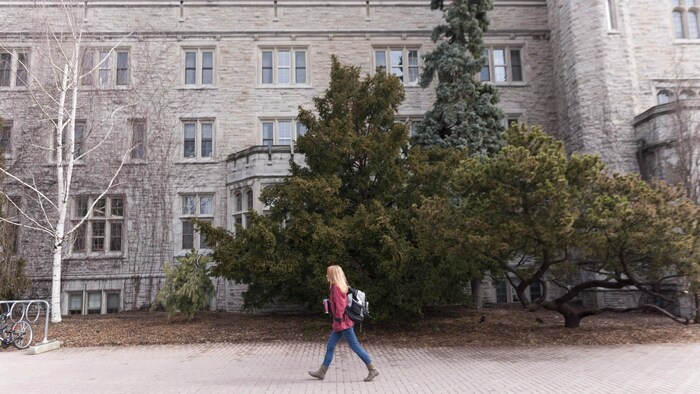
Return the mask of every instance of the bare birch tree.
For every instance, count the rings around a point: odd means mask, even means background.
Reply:
[[[91,79],[111,57],[122,41],[101,52],[98,60],[87,64],[85,55],[89,48],[89,35],[84,28],[85,3],[62,0],[51,3],[34,4],[29,14],[36,17],[29,33],[38,45],[32,47],[31,58],[1,46],[2,51],[11,55],[13,78],[25,86],[30,108],[26,112],[28,122],[34,122],[39,136],[26,141],[25,152],[31,148],[34,152],[29,154],[35,160],[48,159],[52,169],[52,175],[41,166],[13,166],[11,162],[0,168],[7,185],[0,192],[5,197],[9,197],[7,189],[21,190],[28,201],[20,206],[10,198],[5,199],[21,214],[18,220],[0,217],[0,221],[45,234],[52,242],[51,320],[55,323],[61,321],[61,274],[65,248],[72,234],[80,228],[98,203],[115,186],[130,149],[124,149],[120,152],[110,151],[119,165],[110,175],[100,174],[102,180],[99,191],[79,221],[69,222],[69,206],[73,193],[75,179],[79,172],[89,173],[91,168],[83,163],[92,155],[103,154],[114,137],[112,133],[117,115],[130,106],[120,100],[108,100],[113,104],[109,110],[95,110],[91,125],[97,132],[91,133],[75,129],[79,114],[97,106],[98,89],[85,92],[79,89],[89,81],[94,87],[105,81],[101,72],[98,81]],[[46,176],[52,177],[53,182],[47,182]],[[38,67],[32,69],[30,64]]]

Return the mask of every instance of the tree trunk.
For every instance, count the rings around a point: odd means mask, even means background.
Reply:
[[[57,323],[61,322],[61,307],[60,303],[61,287],[61,274],[62,252],[62,244],[55,245],[53,260],[52,290],[51,297],[51,323]]]
[[[696,292],[694,293],[695,301],[695,308],[696,308],[695,312],[694,323],[699,324],[700,324],[700,293]]]
[[[481,291],[481,278],[474,278],[471,282],[471,292],[474,306],[476,310],[481,310],[483,305],[483,301]]]

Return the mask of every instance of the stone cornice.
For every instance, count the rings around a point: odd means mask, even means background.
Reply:
[[[90,0],[86,2],[89,8],[98,7],[180,7],[180,0]],[[366,0],[277,0],[277,7],[306,7],[310,6],[329,7],[346,7],[350,6],[363,7],[367,5]],[[183,5],[187,7],[200,7],[215,6],[219,7],[234,6],[273,7],[273,0],[184,0]],[[369,0],[370,7],[392,7],[401,6],[416,7],[428,9],[429,5],[427,0]],[[29,0],[0,0],[0,7],[29,7],[40,6],[57,7],[62,5],[58,0],[35,1]],[[527,6],[546,7],[546,0],[494,0],[494,7],[511,6]],[[82,1],[74,1],[75,6],[82,7]]]
[[[657,117],[673,113],[679,110],[700,110],[700,99],[691,99],[687,100],[676,101],[655,106],[636,116],[633,121],[633,126],[636,127]]]

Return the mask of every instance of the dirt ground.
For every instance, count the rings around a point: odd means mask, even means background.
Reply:
[[[554,345],[603,345],[657,343],[683,343],[700,342],[700,325],[682,325],[662,316],[647,314],[610,314],[586,318],[579,329],[563,328],[563,318],[555,313],[544,311],[531,313],[516,307],[500,307],[481,311],[458,308],[436,313],[419,322],[388,323],[364,322],[362,334],[356,329],[363,343],[426,347],[447,346],[531,346]],[[49,339],[58,339],[67,347],[110,346],[128,346],[154,344],[176,344],[224,342],[325,341],[330,331],[331,322],[327,315],[300,315],[227,313],[223,312],[200,312],[191,322],[179,315],[168,319],[163,312],[125,312],[111,315],[67,316],[60,324],[50,324]],[[35,329],[35,343],[43,340],[43,327],[39,324]]]

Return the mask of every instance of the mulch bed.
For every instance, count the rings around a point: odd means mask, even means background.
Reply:
[[[657,343],[687,343],[700,342],[700,325],[682,325],[662,316],[650,314],[610,314],[586,318],[579,329],[563,328],[563,318],[556,313],[544,311],[528,312],[518,307],[509,306],[476,311],[464,308],[454,308],[433,313],[422,321],[394,323],[365,322],[359,338],[364,344],[381,344],[401,347],[486,346],[602,345]],[[200,312],[191,322],[180,316],[174,316],[169,320],[163,312],[134,311],[110,315],[69,316],[58,324],[50,324],[49,339],[58,339],[67,347],[112,346],[127,346],[161,344],[183,344],[217,342],[230,342],[325,341],[330,331],[330,319],[325,315],[248,314],[244,313]],[[43,339],[43,329],[40,325],[35,328],[35,342]]]

